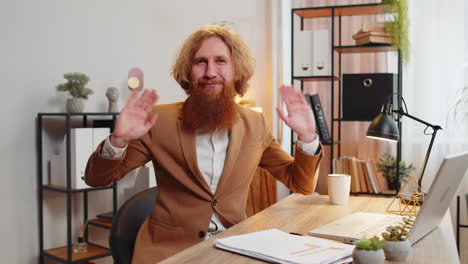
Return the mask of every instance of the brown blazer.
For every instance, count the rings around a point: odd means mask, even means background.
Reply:
[[[131,170],[141,166],[151,160],[153,161],[158,189],[158,197],[153,212],[140,229],[136,240],[132,264],[155,263],[199,242],[204,240],[212,214],[216,212],[226,229],[245,219],[245,208],[250,183],[257,167],[263,168],[293,191],[306,194],[313,192],[317,182],[317,170],[322,154],[311,156],[296,150],[295,160],[283,150],[271,134],[261,114],[243,107],[238,106],[238,115],[229,134],[229,143],[223,171],[216,192],[212,193],[197,165],[195,133],[184,126],[180,112],[183,103],[154,106],[154,112],[159,114],[156,124],[146,135],[130,143],[122,159],[109,159],[100,155],[102,145],[93,153],[88,162],[85,177],[86,183],[92,186],[104,186],[122,178]]]

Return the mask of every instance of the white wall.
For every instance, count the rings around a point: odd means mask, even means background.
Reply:
[[[0,1],[0,75],[2,82],[1,116],[2,132],[0,139],[1,178],[3,183],[0,187],[0,199],[2,214],[0,222],[2,263],[37,263],[38,249],[38,235],[35,120],[38,112],[63,112],[67,94],[55,92],[55,85],[63,81],[62,75],[66,72],[79,71],[87,74],[92,78],[89,87],[95,91],[86,103],[86,111],[107,111],[107,101],[104,94],[109,85],[118,87],[121,95],[119,105],[123,105],[129,93],[125,84],[128,69],[135,66],[141,67],[145,72],[145,86],[157,89],[161,97],[160,103],[168,103],[183,100],[186,96],[169,75],[172,61],[181,43],[195,28],[214,21],[229,20],[245,39],[257,60],[256,73],[251,83],[250,97],[256,99],[258,105],[263,106],[269,120],[271,120],[271,54],[269,14],[269,1],[238,0],[234,1],[201,0],[197,1],[153,1],[147,0],[119,1],[103,0],[99,1],[17,0],[19,1]],[[64,223],[51,226],[52,218],[60,214],[59,210],[64,210],[65,195],[48,192],[46,196],[47,220],[50,227],[46,231],[46,245],[62,243],[65,239]],[[90,200],[103,197],[110,202],[110,191],[90,194]],[[134,177],[122,185],[132,186]]]

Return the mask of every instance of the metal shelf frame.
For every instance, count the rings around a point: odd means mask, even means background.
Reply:
[[[332,144],[328,143],[322,145],[330,145],[331,159],[341,156],[341,140],[342,130],[341,126],[342,90],[342,54],[356,53],[381,52],[397,52],[398,60],[398,93],[402,96],[402,68],[401,55],[399,50],[393,46],[388,44],[364,45],[342,45],[342,16],[358,16],[384,14],[385,10],[383,4],[379,3],[370,3],[368,4],[332,6],[327,6],[304,8],[291,8],[291,84],[294,85],[294,81],[300,81],[300,89],[304,92],[304,81],[330,81],[331,85],[331,108],[330,112],[331,114],[330,131]],[[331,76],[294,76],[294,46],[295,16],[300,17],[300,31],[304,30],[304,19],[322,18],[327,17],[331,19],[331,39],[330,43],[331,47]],[[400,139],[397,143],[396,159],[398,165],[401,160],[402,129],[401,118],[396,116]],[[335,76],[335,56],[338,56],[338,74]],[[335,42],[336,22],[338,27],[338,36],[337,45]],[[335,87],[338,87],[338,102],[335,102]],[[291,131],[291,144],[294,144],[294,133]],[[398,97],[397,106],[401,107],[401,97]],[[338,113],[335,113],[335,103],[338,103]],[[337,138],[335,135],[335,121],[337,124]],[[332,162],[330,162],[330,171],[332,171]],[[335,145],[339,146],[335,152]],[[291,148],[291,155],[293,155],[293,148]],[[400,186],[396,186],[398,191]],[[397,167],[397,176],[398,174],[398,166]],[[337,86],[334,85],[338,81]]]
[[[93,116],[112,116],[112,123],[115,123],[118,113],[90,112],[85,113],[38,113],[37,118],[36,134],[37,136],[36,140],[37,144],[36,148],[37,164],[38,203],[39,233],[39,263],[43,264],[45,255],[46,256],[63,263],[77,263],[99,258],[106,256],[110,256],[110,253],[101,254],[74,261],[72,259],[72,195],[75,193],[83,193],[83,223],[88,219],[88,192],[111,189],[113,194],[113,209],[114,215],[117,210],[117,182],[108,186],[102,187],[79,189],[71,189],[71,148],[70,143],[71,125],[72,117],[82,117],[82,127],[88,127],[88,117]],[[52,185],[43,183],[43,125],[44,118],[61,117],[65,119],[66,150],[66,168],[67,186],[65,187]],[[44,248],[44,219],[43,204],[44,190],[59,192],[66,194],[67,220],[67,258],[63,259],[47,252]],[[97,247],[105,248],[88,242],[88,234],[87,228],[84,237],[86,242]]]

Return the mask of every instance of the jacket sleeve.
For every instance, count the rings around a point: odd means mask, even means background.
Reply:
[[[304,153],[295,146],[295,157],[293,158],[285,151],[281,147],[279,143],[266,128],[265,122],[264,121],[265,133],[265,141],[266,147],[262,155],[259,166],[265,169],[277,179],[288,187],[291,191],[304,194],[310,194],[315,190],[317,183],[319,172],[319,165],[323,155],[323,150],[322,145],[319,146],[320,150],[318,154],[314,155],[309,155]]]
[[[115,159],[105,157],[100,154],[103,146],[104,142],[101,143],[93,154],[89,158],[85,171],[85,182],[89,185],[95,187],[108,185],[124,177],[128,172],[145,164],[150,160],[150,154],[147,146],[144,142],[144,137],[134,140],[129,145],[121,158]]]

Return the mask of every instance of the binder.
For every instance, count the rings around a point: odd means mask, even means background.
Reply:
[[[311,94],[306,94],[306,99],[311,106],[312,111],[314,115],[316,123],[316,130],[322,142],[326,143],[330,143],[331,140],[329,132],[326,121],[325,114],[324,116],[322,105],[321,106],[319,95],[317,94],[309,95]]]
[[[70,136],[70,150],[71,184],[71,188],[76,189],[90,188],[84,181],[84,174],[87,162],[90,156],[102,141],[110,134],[110,128],[72,128]],[[58,155],[52,155],[50,163],[50,182],[55,185],[62,186],[67,186],[66,182],[67,178],[66,169],[66,139],[64,138]]]

